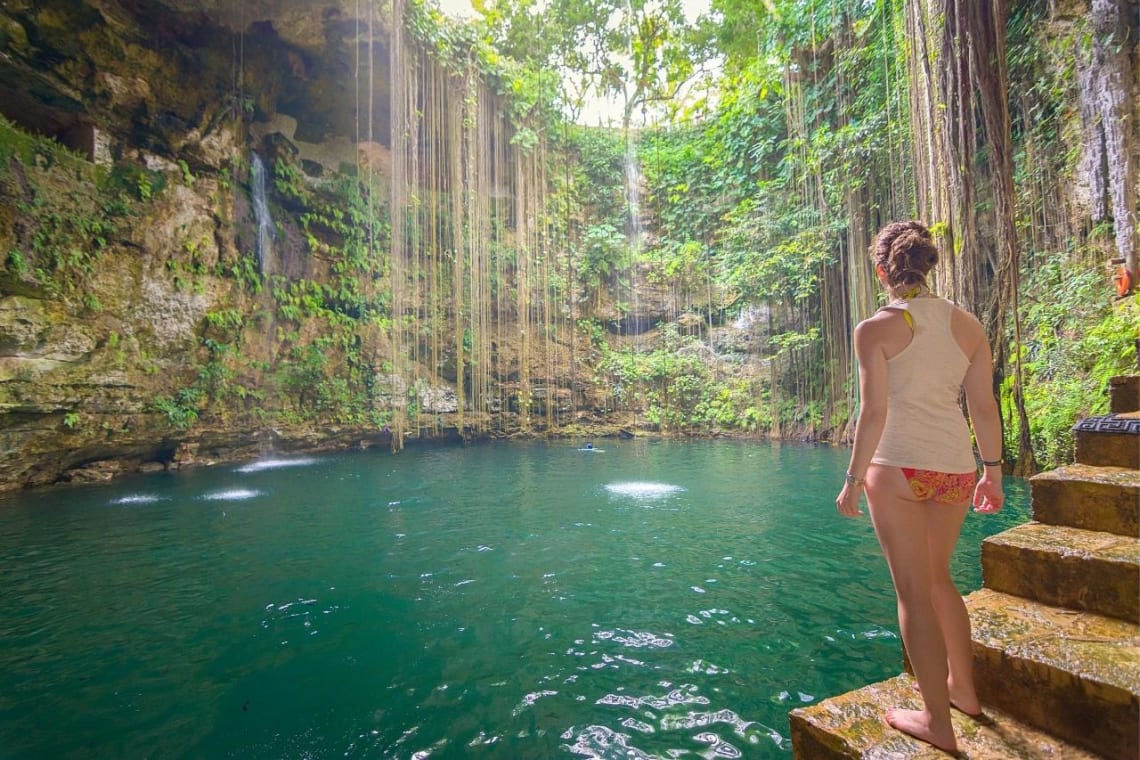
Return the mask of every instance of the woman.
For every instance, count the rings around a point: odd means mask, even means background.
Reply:
[[[925,278],[939,258],[928,229],[915,220],[889,224],[877,235],[872,252],[877,275],[891,302],[855,328],[854,342],[859,364],[861,408],[845,484],[835,503],[844,516],[860,516],[859,495],[865,489],[873,524],[889,567],[897,597],[900,630],[924,703],[924,710],[891,709],[885,717],[891,726],[948,752],[958,752],[950,714],[951,706],[975,717],[981,713],[973,679],[970,623],[963,599],[951,580],[949,563],[970,503],[977,512],[997,512],[1003,505],[999,411],[992,390],[992,360],[984,329],[974,316],[930,292]],[[963,388],[984,470],[978,480],[969,427],[958,403]]]

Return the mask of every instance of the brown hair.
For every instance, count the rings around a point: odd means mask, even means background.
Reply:
[[[925,284],[926,274],[938,263],[939,255],[929,230],[920,222],[914,220],[891,222],[880,230],[871,249],[874,263],[882,267],[888,283],[893,286]]]

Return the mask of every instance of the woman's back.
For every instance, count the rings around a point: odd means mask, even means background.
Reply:
[[[872,461],[879,464],[956,472],[972,471],[974,464],[969,428],[959,404],[963,380],[970,365],[970,359],[952,328],[952,318],[957,309],[952,303],[940,298],[929,297],[913,299],[888,306],[885,310],[897,313],[887,318],[896,323],[887,334],[884,349],[888,365],[888,396],[885,428]],[[900,346],[898,324],[905,311],[911,339]]]

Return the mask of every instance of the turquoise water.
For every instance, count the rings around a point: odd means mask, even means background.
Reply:
[[[837,517],[833,503],[849,453],[844,449],[737,442],[604,441],[593,452],[577,451],[577,443],[495,443],[462,448],[350,453],[128,478],[104,486],[58,489],[0,498],[0,756],[7,758],[302,758],[791,757],[787,711],[900,672],[901,650],[889,577],[868,521]],[[1025,482],[1010,480],[1008,509],[999,516],[970,515],[954,565],[964,592],[979,587],[978,546],[981,538],[1028,519]]]

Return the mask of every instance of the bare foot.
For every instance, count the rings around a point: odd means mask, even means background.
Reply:
[[[950,702],[951,706],[971,719],[978,720],[985,718],[984,714],[979,703],[975,700],[972,704],[975,705],[976,709],[971,710],[964,706],[972,703],[968,702],[964,703],[959,703],[957,699],[951,698]]]
[[[956,755],[958,751],[952,727],[936,731],[931,728],[929,716],[923,711],[913,710],[893,709],[886,712],[886,722],[892,727],[913,737],[931,744],[937,748]]]
[[[970,717],[976,719],[984,717],[980,703],[975,692],[972,690],[968,693],[956,691],[953,683],[948,683],[948,689],[951,706]]]
[[[952,684],[948,684],[948,689],[951,707],[971,718],[975,720],[982,720],[987,717],[982,710],[980,702],[977,698],[976,694],[966,695],[965,693],[959,694]],[[913,687],[916,692],[920,693],[918,687],[917,682],[915,682]]]

